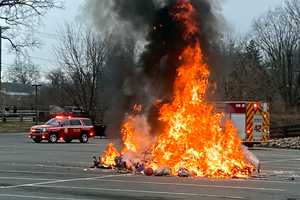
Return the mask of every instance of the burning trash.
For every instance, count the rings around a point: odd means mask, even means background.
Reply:
[[[100,163],[102,167],[108,168],[112,168],[116,166],[116,158],[120,155],[117,150],[111,142],[110,144],[108,144],[103,154],[100,158]]]
[[[171,13],[173,19],[185,29],[182,38],[189,43],[183,50],[178,58],[178,63],[177,73],[173,87],[173,96],[172,101],[161,106],[159,112],[159,120],[163,125],[163,129],[154,137],[150,135],[150,128],[140,106],[135,106],[133,113],[127,116],[121,129],[122,139],[121,152],[117,151],[113,144],[109,144],[101,157],[101,165],[114,168],[124,168],[134,172],[142,172],[146,175],[165,176],[196,177],[226,178],[239,177],[248,177],[258,166],[258,161],[251,162],[256,159],[250,154],[248,150],[243,149],[242,145],[236,130],[230,121],[223,123],[223,115],[216,112],[213,105],[205,101],[205,94],[208,87],[208,80],[210,73],[208,65],[205,63],[199,39],[195,36],[199,34],[197,22],[195,19],[195,11],[191,3],[186,0],[179,0],[175,5]]]
[[[187,171],[189,170],[182,168],[180,168],[178,172],[178,176],[181,177],[188,177],[192,175]]]
[[[160,167],[162,168],[159,168],[154,171],[154,175],[157,176],[167,176],[171,175],[171,170],[169,168],[165,167]]]

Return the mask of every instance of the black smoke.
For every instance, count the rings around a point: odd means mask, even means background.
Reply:
[[[145,45],[143,51],[139,54],[134,54],[134,56],[139,56],[137,61],[134,66],[125,68],[131,72],[125,73],[127,76],[120,78],[118,75],[118,81],[123,80],[131,92],[131,95],[122,95],[126,100],[126,104],[123,109],[128,110],[131,105],[137,103],[143,104],[149,111],[149,118],[151,122],[157,124],[156,120],[158,115],[157,111],[154,107],[148,106],[156,99],[160,99],[164,102],[169,101],[172,97],[171,95],[176,72],[179,62],[178,58],[184,47],[192,44],[195,40],[187,40],[182,37],[184,27],[173,18],[171,13],[177,0],[88,0],[86,6],[92,20],[99,31],[114,30],[116,41],[120,41],[125,38],[131,38],[133,42],[144,41]],[[222,20],[219,15],[219,2],[216,0],[190,0],[196,11],[196,18],[199,28],[199,32],[195,37],[201,42],[201,46],[210,66],[215,66],[210,61],[215,59],[215,50],[220,37],[220,29]],[[115,73],[121,72],[124,68],[120,66]]]
[[[141,64],[147,77],[149,78],[156,91],[159,91],[159,97],[166,98],[172,93],[172,88],[176,73],[176,69],[178,65],[178,58],[184,47],[192,44],[197,40],[201,41],[202,48],[208,61],[211,54],[213,54],[213,48],[214,44],[218,39],[219,34],[218,31],[217,19],[212,11],[213,9],[211,2],[204,0],[193,0],[191,1],[196,11],[196,16],[199,27],[199,33],[195,36],[198,37],[187,41],[182,37],[184,32],[182,24],[175,20],[171,13],[177,1],[175,0],[170,0],[164,7],[156,11],[154,17],[152,25],[151,23],[152,30],[150,30],[147,36],[147,41],[150,41],[141,57]]]

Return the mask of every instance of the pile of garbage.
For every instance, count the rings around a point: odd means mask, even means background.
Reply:
[[[290,137],[292,138],[287,138],[275,139],[271,140],[266,144],[262,144],[263,147],[278,148],[295,149],[300,149],[300,137]]]
[[[103,158],[101,158],[101,155],[97,160],[97,157],[93,156],[93,165],[90,167],[92,168],[109,169],[115,172],[120,173],[130,173],[143,175],[150,176],[168,176],[189,177],[195,177],[198,175],[195,173],[190,171],[183,167],[179,168],[177,172],[172,172],[171,168],[165,167],[160,167],[156,169],[149,167],[148,162],[147,160],[142,160],[137,158],[133,159],[129,159],[127,156],[123,155],[118,155],[114,157],[114,161],[112,162],[108,165],[107,164],[103,162]],[[260,173],[260,167],[261,169],[260,163],[256,156],[248,150],[248,148],[244,146],[242,146],[242,150],[245,156],[245,159],[255,167],[257,173]]]
[[[101,158],[100,156],[98,160],[94,155],[93,160],[93,164],[90,168],[110,169],[115,171],[119,173],[128,173],[139,174],[149,176],[153,176],[151,175],[158,176],[169,176],[171,175],[171,171],[169,168],[165,167],[159,168],[155,170],[154,170],[150,167],[146,167],[145,165],[145,161],[141,161],[137,159],[127,161],[121,156],[117,156],[115,159],[115,164],[113,165],[108,166],[101,163]],[[178,176],[183,177],[189,177],[193,175],[189,173],[184,169],[180,169],[178,173]]]

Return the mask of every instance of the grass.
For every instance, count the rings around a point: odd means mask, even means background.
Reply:
[[[36,124],[33,122],[5,122],[0,121],[0,133],[22,133],[29,132],[29,131],[31,127],[32,126]]]

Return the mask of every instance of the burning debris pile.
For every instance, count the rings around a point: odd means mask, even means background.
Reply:
[[[216,112],[212,104],[205,101],[205,96],[208,85],[208,80],[210,73],[209,68],[205,61],[201,47],[201,42],[199,38],[199,27],[196,18],[195,10],[191,2],[187,0],[178,0],[173,6],[170,13],[172,19],[183,29],[182,38],[186,44],[177,59],[178,67],[177,67],[175,80],[173,84],[173,96],[171,101],[160,106],[159,111],[159,120],[163,126],[162,130],[155,136],[151,135],[150,127],[144,114],[140,106],[135,106],[133,113],[125,118],[121,131],[122,137],[122,146],[119,152],[113,144],[109,144],[101,156],[101,165],[108,168],[113,168],[126,169],[131,171],[142,172],[147,175],[177,175],[183,177],[194,176],[218,178],[237,177],[247,177],[255,170],[255,166],[248,161],[246,157],[236,130],[230,121],[224,122],[222,114]]]

